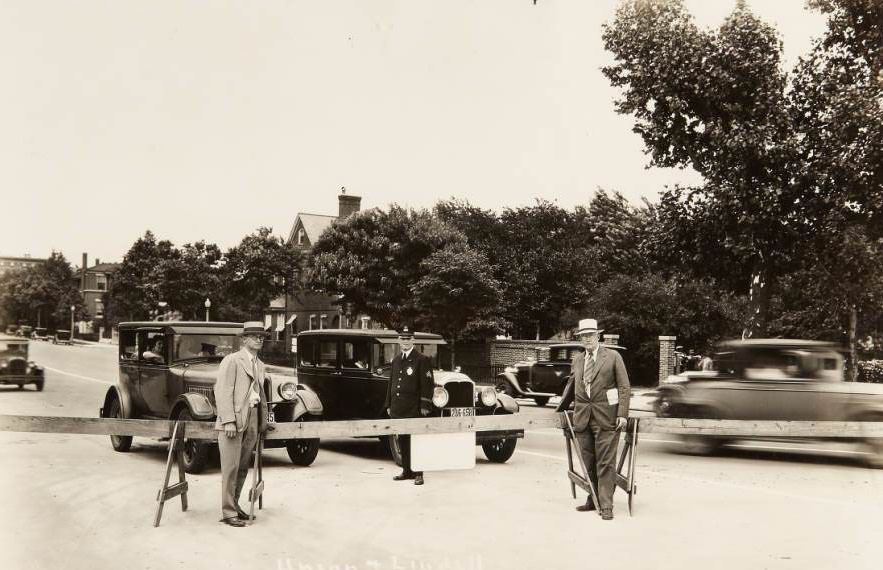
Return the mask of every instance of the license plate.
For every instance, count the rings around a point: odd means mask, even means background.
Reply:
[[[449,417],[470,417],[475,416],[474,408],[470,407],[456,407],[454,408],[449,408]]]
[[[271,412],[268,412],[267,422],[270,423],[274,423],[276,422],[275,418],[275,414],[273,411],[269,411]]]

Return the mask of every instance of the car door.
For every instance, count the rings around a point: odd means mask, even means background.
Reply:
[[[372,343],[371,339],[363,337],[341,339],[341,399],[348,416],[354,418],[371,419],[381,417],[384,412],[384,405],[388,381],[381,376],[373,373],[372,364]]]
[[[136,408],[130,411],[135,418],[143,408],[143,404],[140,399],[139,388],[139,374],[137,336],[137,331],[133,329],[120,330],[119,337],[119,381],[120,389],[130,396],[134,402]]]
[[[298,338],[298,382],[308,387],[318,395],[323,407],[323,416],[329,419],[340,419],[342,412],[339,390],[341,375],[338,364],[338,339],[315,335],[303,335]]]
[[[145,408],[145,414],[158,417],[167,417],[170,411],[168,387],[169,361],[169,341],[162,329],[141,329],[138,334],[139,374],[139,392]],[[152,350],[161,342],[162,344],[161,361],[152,360],[145,357],[145,352]]]

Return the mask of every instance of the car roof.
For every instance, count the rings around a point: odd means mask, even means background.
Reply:
[[[28,340],[26,338],[11,335],[1,334],[0,335],[0,341],[10,341],[25,342]]]
[[[571,348],[575,348],[584,349],[585,347],[582,343],[574,342],[572,343],[562,343],[549,345],[549,349]],[[600,343],[600,346],[607,348],[614,349],[618,351],[628,350],[624,347],[619,345],[615,345]]]
[[[722,341],[717,346],[730,349],[745,348],[772,348],[795,349],[816,349],[837,350],[839,347],[836,343],[812,340],[794,339],[782,339],[775,338],[771,339],[751,339]]]
[[[185,334],[237,334],[243,330],[243,323],[202,321],[141,321],[137,322],[130,322],[120,323],[119,328],[120,331],[129,330],[147,330],[162,331],[166,333]]]
[[[297,336],[355,336],[366,337],[376,339],[382,343],[394,343],[398,342],[398,332],[390,329],[316,329],[318,330],[302,331]],[[414,343],[429,342],[433,344],[446,344],[442,336],[434,333],[418,332],[414,332]]]

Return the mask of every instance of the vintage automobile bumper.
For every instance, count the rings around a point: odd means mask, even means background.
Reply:
[[[522,438],[524,437],[524,430],[492,430],[490,431],[486,431],[476,432],[476,445],[487,442],[493,441],[497,441],[501,439]]]
[[[35,382],[42,380],[42,375],[24,374],[2,374],[0,377],[0,384],[25,384]]]

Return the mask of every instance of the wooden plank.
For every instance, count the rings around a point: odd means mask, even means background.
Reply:
[[[275,430],[266,434],[266,439],[324,438],[386,435],[409,433],[423,434],[521,429],[525,430],[563,428],[561,413],[498,415],[493,416],[333,421],[286,422],[275,424]],[[828,438],[883,437],[883,422],[780,421],[720,420],[641,417],[639,432],[671,434],[758,437],[803,437]],[[152,438],[168,437],[173,422],[162,420],[146,420],[49,416],[24,416],[0,415],[0,431],[102,435],[127,435]],[[188,438],[216,440],[217,432],[212,421],[187,421],[186,432]]]
[[[587,493],[591,493],[590,489],[589,482],[584,478],[578,474],[572,471],[568,471],[568,476],[572,484],[578,486]]]
[[[160,491],[161,497],[157,498],[163,502],[180,495],[188,491],[188,482],[184,481],[181,481],[165,488]]]

